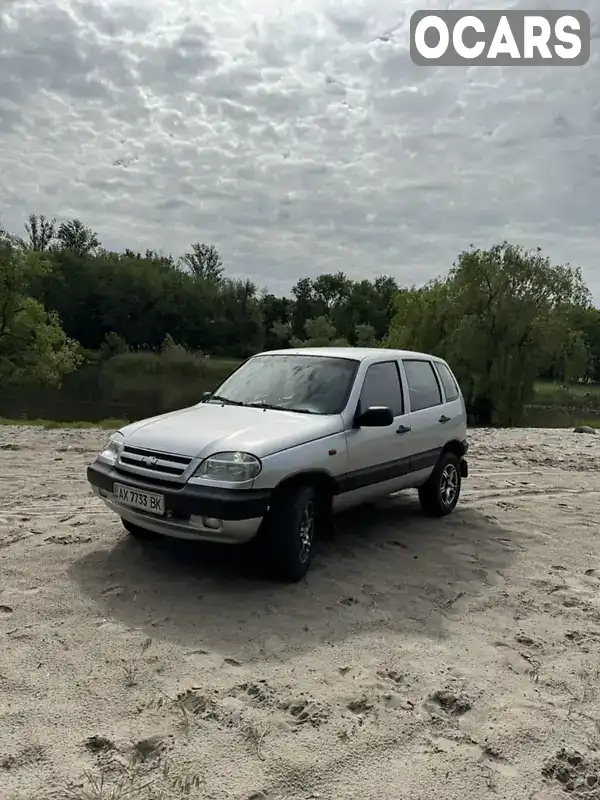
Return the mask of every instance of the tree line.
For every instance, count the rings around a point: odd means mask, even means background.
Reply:
[[[559,380],[600,381],[600,315],[577,267],[553,264],[539,249],[528,251],[507,241],[483,251],[472,247],[459,254],[447,275],[419,287],[400,286],[392,275],[354,281],[342,272],[298,279],[287,298],[263,290],[253,281],[228,278],[218,248],[198,241],[179,257],[161,254],[155,250],[114,252],[103,248],[97,233],[77,219],[60,223],[32,213],[19,234],[0,229],[0,380],[3,386],[56,384],[98,355],[108,358],[130,351],[159,352],[177,347],[196,356],[241,359],[263,349],[326,344],[398,347],[436,353],[448,359],[457,374],[470,409],[482,423],[517,424],[538,375]]]

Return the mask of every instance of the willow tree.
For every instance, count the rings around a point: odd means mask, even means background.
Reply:
[[[396,299],[396,310],[388,338],[389,346],[417,349],[439,354],[450,362],[460,381],[468,406],[482,424],[516,425],[522,417],[524,408],[532,396],[536,377],[549,363],[557,364],[565,378],[581,369],[585,358],[583,339],[574,325],[573,309],[589,307],[591,298],[579,270],[569,265],[554,265],[537,249],[532,251],[504,242],[488,250],[472,249],[462,252],[445,280],[437,280],[422,288],[399,293]]]

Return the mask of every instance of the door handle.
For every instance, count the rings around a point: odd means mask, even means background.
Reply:
[[[444,415],[442,415],[439,420],[440,423],[444,424],[452,420],[451,419],[451,418]]]
[[[402,424],[396,429],[396,434],[405,434],[411,431],[411,428]]]

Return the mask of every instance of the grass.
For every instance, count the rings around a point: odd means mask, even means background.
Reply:
[[[586,384],[572,383],[565,385],[556,382],[539,380],[535,385],[535,393],[531,403],[526,408],[522,425],[526,427],[566,428],[579,426],[600,427],[600,384]]]
[[[539,405],[556,406],[574,408],[587,408],[600,409],[600,384],[586,384],[572,383],[564,385],[551,381],[536,381],[535,388],[534,404]]]
[[[204,782],[204,777],[194,772],[176,773],[170,760],[164,758],[164,753],[158,756],[142,757],[134,751],[127,760],[115,759],[103,765],[96,772],[86,771],[77,782],[67,785],[63,790],[65,800],[169,800],[175,796],[182,798],[199,797],[198,793]]]

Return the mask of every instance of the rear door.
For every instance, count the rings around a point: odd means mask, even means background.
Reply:
[[[348,461],[348,472],[339,480],[341,492],[336,501],[338,507],[389,494],[405,487],[409,481],[410,459],[410,426],[401,381],[399,365],[396,359],[370,364],[366,371],[357,409],[358,413],[372,406],[386,406],[391,408],[394,415],[393,425],[381,428],[350,428],[346,433]]]
[[[442,448],[447,440],[444,418],[444,400],[440,381],[431,361],[427,359],[405,358],[402,362],[410,404],[411,449],[410,468],[413,481],[418,481],[427,477],[438,459]]]
[[[462,398],[459,386],[454,375],[446,363],[441,361],[434,361],[434,366],[441,382],[445,397],[444,413],[449,419],[445,424],[446,442],[455,439],[462,442],[467,436],[466,426],[466,412],[463,398]]]

